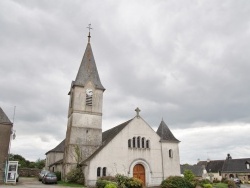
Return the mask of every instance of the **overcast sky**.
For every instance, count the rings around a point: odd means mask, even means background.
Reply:
[[[179,145],[181,163],[195,164],[198,160],[215,159],[225,159],[228,152],[234,158],[243,158],[250,157],[250,61],[250,0],[229,0],[225,1],[217,0],[156,0],[141,0],[129,1],[105,0],[101,1],[93,0],[32,0],[0,0],[0,106],[13,122],[14,106],[16,106],[14,125],[16,132],[16,139],[11,142],[11,153],[19,154],[29,160],[34,161],[45,158],[45,154],[48,150],[52,149],[66,137],[67,113],[69,101],[68,93],[72,82],[75,78],[87,44],[88,24],[93,26],[91,43],[100,78],[105,88],[103,110],[103,130],[107,130],[132,118],[136,115],[134,109],[138,106],[141,110],[140,116],[156,130],[163,118],[177,139],[181,141]]]

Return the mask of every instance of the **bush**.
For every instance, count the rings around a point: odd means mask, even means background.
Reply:
[[[142,181],[136,178],[129,178],[128,182],[125,183],[126,187],[131,188],[141,188],[143,183],[142,182]]]
[[[112,182],[109,182],[111,181],[100,179],[102,178],[99,178],[96,183],[96,187],[99,188],[105,188],[106,185]]]
[[[237,188],[235,182],[230,180],[228,182],[228,188]]]
[[[106,185],[104,188],[117,188],[117,184],[115,182],[111,182],[107,184]]]
[[[213,183],[220,183],[220,182],[216,177],[213,181]]]
[[[214,187],[210,184],[203,184],[203,187],[206,188],[212,188]]]
[[[119,188],[141,188],[142,186],[142,181],[136,178],[130,178],[126,176],[119,174],[118,173],[115,177]]]
[[[185,179],[183,177],[177,176],[171,176],[165,180],[162,181],[161,186],[163,188],[194,188],[194,185],[193,185]]]
[[[105,176],[98,178],[101,180],[105,180],[113,182],[114,182],[118,181],[116,179],[116,177],[110,176]]]
[[[187,181],[192,182],[194,181],[195,177],[195,176],[191,170],[185,170],[184,173],[184,177]]]
[[[72,183],[76,183],[84,185],[85,181],[84,173],[83,172],[81,167],[77,167],[79,168],[72,169],[67,175],[67,178],[68,182]]]
[[[57,175],[57,180],[60,181],[61,179],[61,172],[57,171],[55,173],[56,177]]]
[[[129,177],[119,174],[118,173],[115,177],[118,184],[118,187],[121,188],[125,188],[127,183],[129,179]]]

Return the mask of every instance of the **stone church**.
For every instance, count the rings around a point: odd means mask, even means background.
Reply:
[[[84,172],[87,186],[94,186],[98,177],[107,176],[113,176],[120,174],[141,179],[146,187],[161,185],[160,184],[162,180],[172,175],[180,175],[179,142],[162,119],[156,133],[152,128],[141,116],[139,107],[136,109],[135,116],[128,120],[102,133],[102,114],[103,96],[105,89],[100,80],[90,42],[90,33],[89,33],[87,46],[75,80],[72,82],[69,93],[70,98],[68,112],[68,119],[66,137],[59,145],[46,153],[46,168],[52,171],[61,171],[63,179],[68,172],[79,164],[81,164]]]

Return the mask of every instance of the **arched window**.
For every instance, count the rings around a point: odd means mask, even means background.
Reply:
[[[93,93],[92,89],[87,89],[86,92],[86,105],[91,106],[92,106],[92,99]]]
[[[146,148],[150,148],[150,141],[148,139],[146,142]]]
[[[128,142],[128,147],[131,148],[131,139],[129,139]]]
[[[142,141],[142,148],[145,148],[145,138],[143,136]]]
[[[173,158],[173,150],[171,148],[169,151],[169,157],[172,158]]]
[[[137,137],[137,148],[140,148],[140,137]]]
[[[103,170],[103,171],[102,175],[105,176],[106,176],[106,169],[108,168],[104,167]]]
[[[136,146],[136,139],[137,138],[133,137],[133,148],[137,147]]]
[[[101,175],[101,167],[98,167],[97,170],[97,177],[100,177]]]

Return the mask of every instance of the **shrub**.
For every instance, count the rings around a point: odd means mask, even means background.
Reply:
[[[106,184],[104,188],[117,188],[117,184],[114,182],[108,182],[110,183]]]
[[[56,177],[57,175],[57,180],[60,181],[61,179],[61,172],[57,171],[55,173]]]
[[[214,187],[210,184],[203,184],[203,187],[206,188],[212,188]]]
[[[127,182],[125,183],[126,187],[131,188],[141,188],[143,183],[142,182],[142,181],[136,178],[129,178]]]
[[[187,181],[192,182],[194,181],[195,176],[191,170],[185,170],[184,173],[184,177]]]
[[[162,181],[161,186],[163,188],[194,188],[194,185],[193,185],[185,179],[183,177],[177,176],[171,176],[165,180]]]
[[[101,179],[100,177],[96,182],[96,187],[99,188],[105,188],[106,185],[112,182],[109,182],[111,181]]]
[[[228,188],[237,188],[235,182],[230,180],[228,182]]]
[[[72,169],[67,175],[67,178],[68,182],[72,183],[76,183],[84,185],[85,181],[84,173],[83,172],[81,167],[77,167],[79,168]]]
[[[136,178],[130,178],[126,176],[119,174],[118,173],[115,177],[119,188],[141,188],[142,186],[142,181]]]
[[[117,174],[115,177],[119,188],[126,188],[126,185],[129,179],[128,177],[120,174]]]
[[[213,183],[220,183],[220,179],[219,181],[216,177],[213,181]]]
[[[104,176],[102,177],[101,177],[98,179],[105,180],[113,182],[116,182],[117,181],[115,177],[111,176]]]

